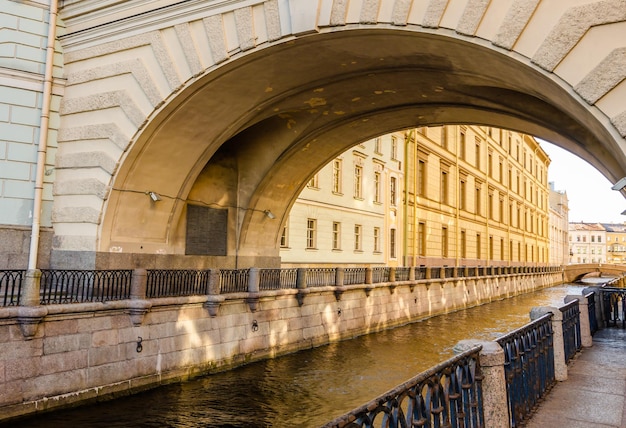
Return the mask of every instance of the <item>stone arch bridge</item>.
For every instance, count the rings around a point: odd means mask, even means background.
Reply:
[[[614,183],[626,174],[626,0],[328,0],[98,1],[74,0],[62,2],[59,17],[63,30],[57,43],[64,84],[56,157],[53,211],[54,241],[52,264],[57,267],[103,268],[155,264],[157,256],[161,267],[244,266],[276,266],[279,262],[278,237],[293,202],[310,177],[336,155],[359,142],[386,132],[412,127],[450,123],[473,123],[513,129],[546,139],[586,159]],[[212,247],[201,256],[189,254],[190,206],[201,207],[200,219],[206,223],[193,236]],[[148,192],[156,192],[161,199],[153,202]],[[277,216],[273,221],[264,214],[267,209]]]
[[[601,277],[605,276],[610,277],[615,277],[619,278],[619,284],[623,286],[624,280],[623,278],[626,273],[626,265],[600,264],[575,264],[573,265],[569,265],[564,268],[564,281],[569,283],[578,281],[585,277],[589,277],[594,276]]]

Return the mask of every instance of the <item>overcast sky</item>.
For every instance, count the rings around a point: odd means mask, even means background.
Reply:
[[[622,223],[626,221],[626,216],[620,215],[626,208],[626,200],[620,192],[611,190],[612,183],[597,170],[585,161],[558,146],[538,140],[552,161],[548,170],[548,180],[554,183],[555,190],[567,192],[569,204],[569,221],[591,223],[595,222],[606,223]]]

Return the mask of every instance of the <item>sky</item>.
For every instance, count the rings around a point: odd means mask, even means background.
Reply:
[[[538,140],[545,152],[549,155],[551,162],[548,171],[548,182],[554,182],[554,189],[558,191],[566,191],[569,205],[569,222],[604,223],[624,223],[626,219],[621,213],[626,209],[626,200],[621,193],[611,189],[612,183],[597,170],[584,160],[557,146],[544,141]]]

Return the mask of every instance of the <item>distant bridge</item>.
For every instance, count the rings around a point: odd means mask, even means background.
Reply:
[[[564,282],[575,282],[585,277],[596,276],[602,277],[605,276],[613,276],[621,278],[620,284],[623,282],[623,278],[626,273],[626,265],[603,264],[593,263],[587,264],[579,264],[569,265],[564,268]]]

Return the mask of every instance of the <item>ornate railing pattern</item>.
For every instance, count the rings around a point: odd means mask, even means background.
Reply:
[[[284,289],[295,289],[297,285],[297,268],[292,268],[288,269],[259,269],[259,289],[262,291]]]
[[[22,270],[7,270],[3,271],[0,271],[0,306],[17,306],[20,304],[21,288],[26,271]]]
[[[343,284],[345,285],[364,284],[366,277],[366,268],[354,267],[352,268],[345,268],[344,273],[344,280]]]
[[[451,278],[455,277],[454,270],[455,272],[455,268],[453,267],[445,267],[444,270],[444,274],[445,278]]]
[[[565,362],[569,362],[574,355],[582,348],[580,325],[580,317],[579,304],[578,300],[573,300],[559,309],[563,315],[563,320],[562,322],[565,358]]]
[[[249,276],[249,269],[220,269],[220,292],[224,294],[229,293],[248,292]]]
[[[313,286],[311,287],[322,286],[330,286],[335,285],[336,279],[336,272],[334,268],[308,268],[307,271],[307,286]]]
[[[49,304],[117,300],[129,298],[132,270],[42,270],[41,293],[41,304]],[[208,294],[209,270],[157,270],[148,270],[147,297],[167,297]],[[302,269],[259,269],[259,290],[269,290],[297,288],[299,271],[303,272],[306,286],[336,286],[338,277],[336,268],[304,268]],[[385,283],[393,279],[397,281],[407,281],[413,268],[415,280],[440,279],[442,267],[399,267],[395,269],[395,278],[390,278],[390,267],[363,268],[365,267],[344,268],[343,285],[364,284],[367,278],[367,270],[371,269],[372,283]],[[0,270],[0,307],[19,305],[26,270]],[[249,269],[216,269],[219,273],[220,294],[249,292]],[[518,272],[535,273],[560,271],[559,267],[502,267],[498,270],[503,274]],[[617,302],[625,302],[619,295],[610,307],[617,307]],[[471,266],[468,270],[468,276],[474,276],[476,268]],[[454,268],[445,268],[446,276],[455,273]],[[456,277],[462,277],[463,267],[456,270]],[[613,316],[610,320],[618,319]]]
[[[372,269],[372,282],[375,283],[380,283],[389,282],[389,278],[390,270],[388,267],[375,267],[373,268]]]
[[[497,339],[497,343],[503,348],[505,355],[505,372],[510,423],[510,427],[519,427],[529,415],[540,398],[544,396],[555,381],[553,335],[551,322],[552,314],[548,314],[524,326]]]
[[[608,287],[602,287],[601,292],[604,310],[604,316],[607,326],[616,326],[621,319],[622,328],[626,328],[626,289],[622,288]]]
[[[411,268],[409,267],[397,267],[395,271],[395,280],[398,281],[407,281],[409,280],[410,272]]]
[[[151,298],[183,296],[207,294],[208,292],[210,271],[206,270],[147,270],[146,297]]]
[[[418,375],[366,404],[326,424],[324,428],[363,427],[383,427],[388,428],[411,427],[454,427],[473,428],[484,427],[482,388],[482,375],[479,360],[479,353],[482,348],[478,346],[454,357]]]
[[[40,303],[45,305],[54,304],[93,302],[100,302],[129,299],[132,276],[132,270],[41,270]]]

